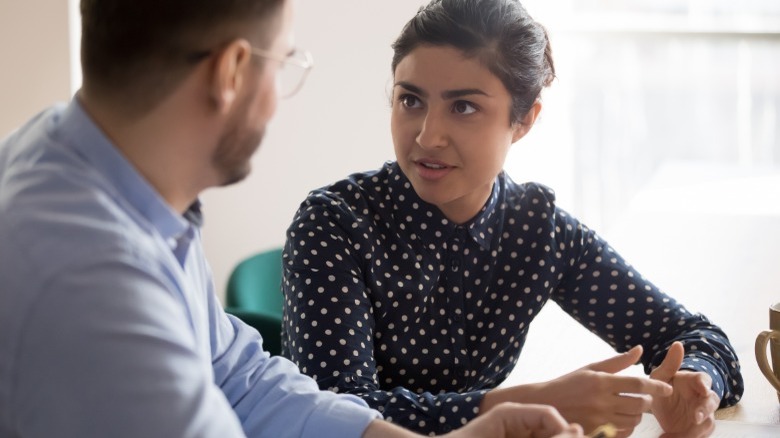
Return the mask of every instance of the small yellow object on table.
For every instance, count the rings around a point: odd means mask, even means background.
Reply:
[[[617,428],[613,425],[607,422],[607,424],[600,426],[588,435],[589,438],[612,438],[616,437],[617,433]]]

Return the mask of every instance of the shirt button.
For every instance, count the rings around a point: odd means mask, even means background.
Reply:
[[[453,272],[458,272],[459,270],[460,264],[460,260],[458,259],[452,259],[450,263],[452,273]]]

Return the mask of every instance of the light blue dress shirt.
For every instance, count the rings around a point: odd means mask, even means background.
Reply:
[[[378,414],[357,397],[322,392],[288,360],[263,352],[259,333],[224,312],[215,295],[210,271],[204,257],[200,237],[200,211],[197,203],[183,216],[174,212],[110,142],[74,99],[69,105],[56,106],[38,115],[0,144],[0,437],[299,437],[358,437]]]

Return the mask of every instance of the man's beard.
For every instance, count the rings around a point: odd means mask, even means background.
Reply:
[[[251,158],[260,145],[265,133],[264,127],[256,131],[251,131],[244,129],[235,128],[231,129],[221,138],[212,158],[212,162],[220,180],[217,185],[226,186],[239,182],[248,176],[251,170]]]

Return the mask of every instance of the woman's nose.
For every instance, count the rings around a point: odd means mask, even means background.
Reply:
[[[423,120],[418,134],[416,140],[419,146],[425,149],[434,148],[442,148],[447,146],[447,135],[446,122],[444,118],[434,112],[429,111]]]

